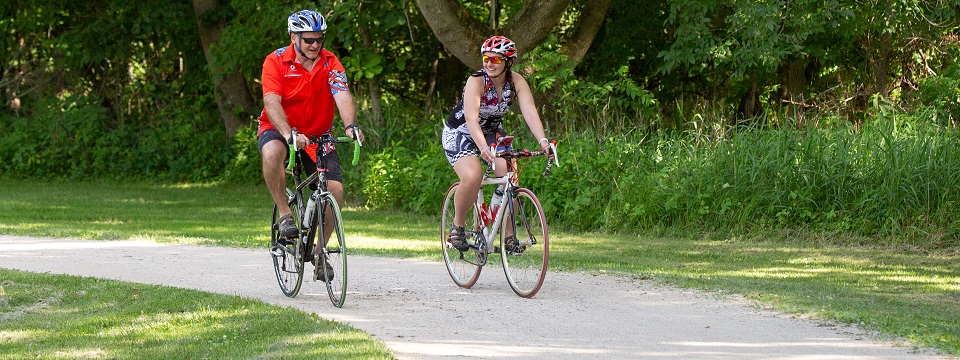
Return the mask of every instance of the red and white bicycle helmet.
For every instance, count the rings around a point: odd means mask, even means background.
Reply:
[[[487,39],[480,48],[481,55],[485,52],[494,52],[502,55],[508,58],[516,58],[517,54],[516,44],[508,38],[503,36],[494,36]]]

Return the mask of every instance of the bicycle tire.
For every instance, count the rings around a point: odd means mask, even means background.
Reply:
[[[470,288],[475,284],[481,272],[482,267],[477,250],[473,249],[461,252],[452,246],[449,241],[449,231],[455,215],[454,199],[460,183],[455,181],[447,191],[443,201],[440,225],[440,243],[444,261],[451,279],[461,288]],[[466,218],[465,231],[469,243],[475,244],[477,240],[477,235],[480,230],[480,220],[474,206],[470,206]]]
[[[318,219],[318,234],[325,234],[324,228],[328,225],[321,220],[329,213],[331,217],[333,230],[325,246],[321,247],[318,239],[318,247],[322,255],[317,263],[320,276],[324,277],[319,281],[324,281],[329,298],[335,307],[342,307],[345,301],[348,281],[347,264],[347,248],[345,241],[341,212],[338,204],[332,194],[326,193],[317,204],[320,209]],[[329,269],[326,265],[331,264]]]
[[[293,243],[285,246],[280,244],[279,228],[274,227],[279,217],[278,209],[275,205],[270,226],[271,230],[271,247],[270,251],[278,284],[283,294],[289,297],[295,297],[301,288],[304,266],[303,254],[305,250],[303,242],[299,237],[292,239]],[[301,228],[301,215],[304,205],[301,193],[287,189],[288,203],[291,209],[291,213],[298,229]]]
[[[538,292],[542,285],[548,268],[549,250],[549,243],[547,227],[542,207],[535,195],[530,190],[523,188],[515,188],[509,199],[507,205],[507,212],[504,216],[504,222],[500,232],[501,258],[505,275],[512,290],[520,297],[531,298]],[[518,248],[507,245],[505,241],[509,232],[515,234],[518,241],[522,247]]]

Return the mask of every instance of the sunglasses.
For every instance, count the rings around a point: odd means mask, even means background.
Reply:
[[[312,45],[318,41],[322,43],[323,39],[323,37],[315,38],[301,37],[301,40],[308,45]]]
[[[485,63],[490,62],[488,63],[496,64],[500,64],[505,62],[506,60],[505,58],[496,56],[490,56],[484,55],[481,60]]]

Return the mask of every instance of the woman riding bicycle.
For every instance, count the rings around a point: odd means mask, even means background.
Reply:
[[[455,215],[450,231],[449,243],[462,252],[468,250],[464,227],[467,210],[476,200],[484,173],[481,163],[488,164],[496,160],[495,176],[505,176],[507,167],[505,160],[496,158],[489,145],[506,134],[501,125],[502,116],[508,112],[515,102],[519,103],[521,113],[531,133],[538,139],[541,148],[549,147],[530,87],[522,76],[511,70],[518,53],[514,42],[503,36],[494,36],[483,42],[480,50],[483,68],[471,74],[466,83],[462,99],[454,108],[445,123],[442,138],[442,143],[447,159],[459,177],[461,190],[455,194]]]

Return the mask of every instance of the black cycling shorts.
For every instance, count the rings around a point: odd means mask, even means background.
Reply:
[[[336,152],[330,152],[322,159],[327,170],[326,179],[343,183],[342,172],[338,156]],[[281,142],[289,152],[289,146],[287,142],[276,129],[269,129],[261,133],[258,137],[258,150],[262,153],[263,146],[267,143],[275,140]],[[316,165],[307,152],[301,149],[300,151],[300,157],[304,167],[305,174],[308,176],[316,171]]]

